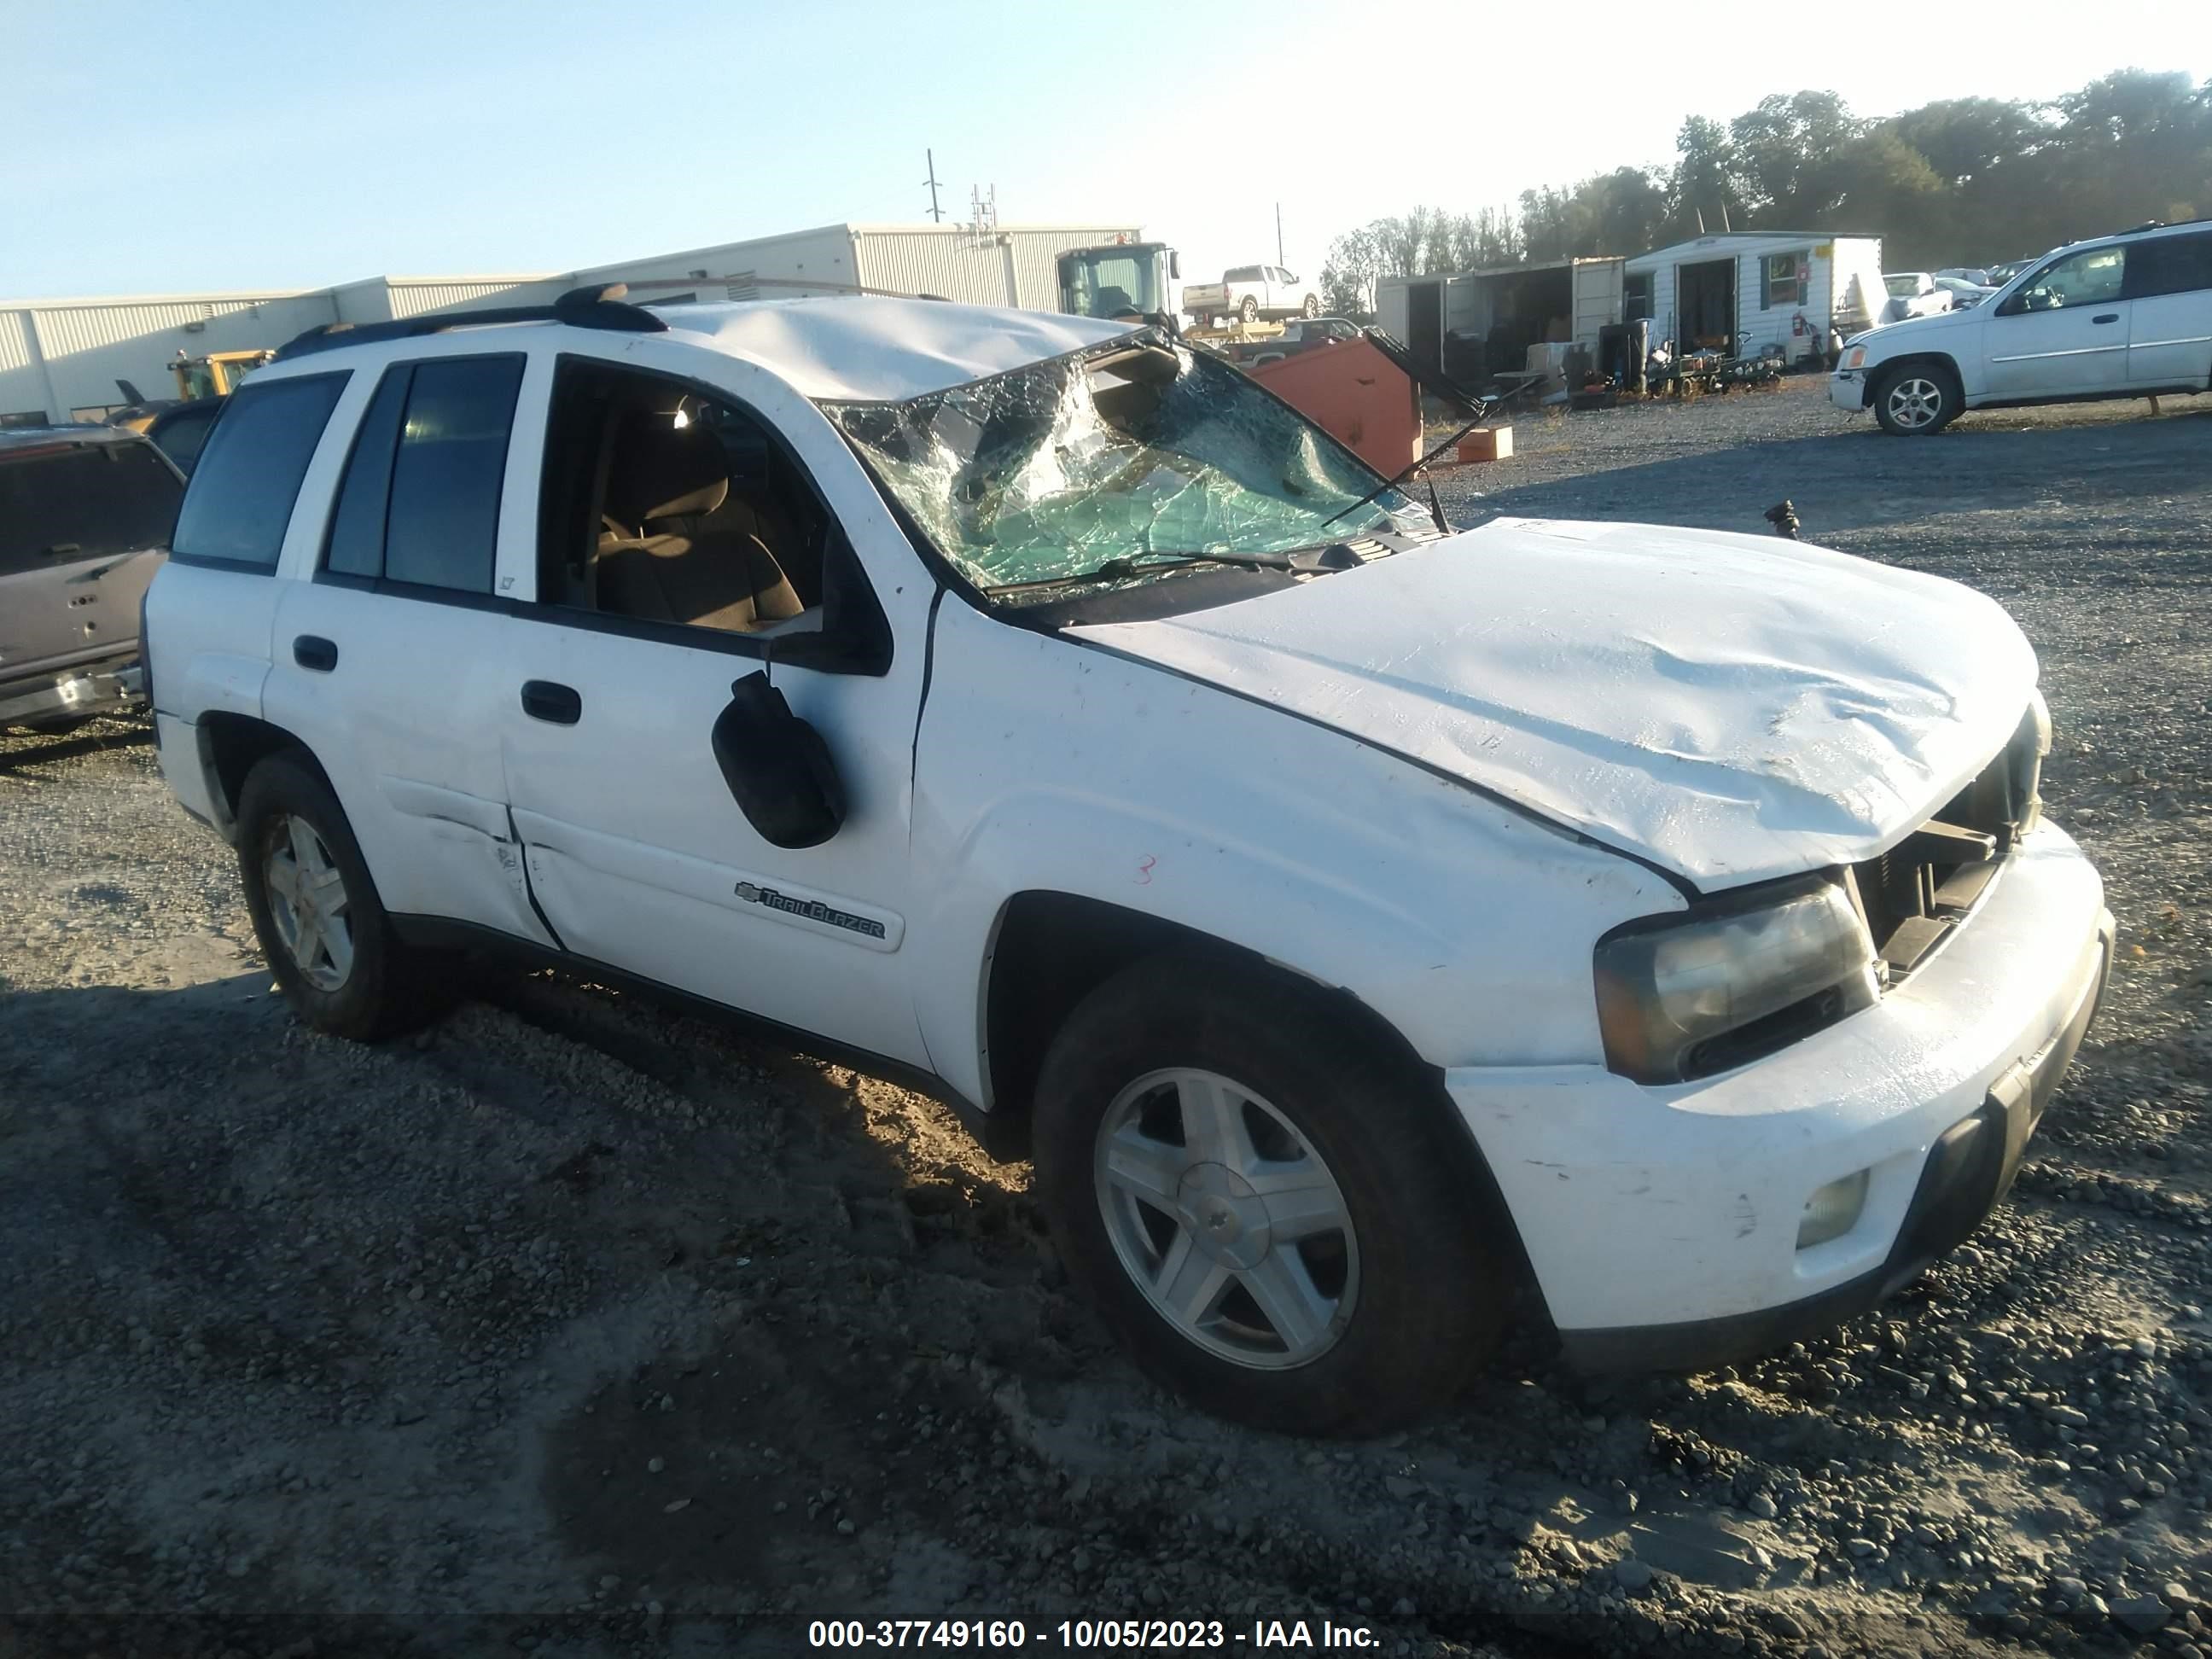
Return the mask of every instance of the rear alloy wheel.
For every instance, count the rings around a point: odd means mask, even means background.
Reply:
[[[1298,1433],[1376,1434],[1445,1407],[1492,1349],[1519,1258],[1494,1188],[1432,1074],[1396,1048],[1343,995],[1237,957],[1169,953],[1137,963],[1098,987],[1070,1014],[1050,1045],[1036,1087],[1033,1117],[1037,1192],[1067,1273],[1139,1366],[1206,1411],[1256,1427]]]
[[[307,1024],[331,1035],[370,1041],[419,1023],[444,1006],[449,989],[442,957],[407,948],[395,936],[345,815],[326,782],[301,755],[281,751],[256,763],[240,792],[236,838],[247,907],[275,976],[296,1014]]]
[[[1260,313],[1260,305],[1255,296],[1247,295],[1239,306],[1239,314],[1242,319],[1248,324],[1256,320]]]
[[[341,872],[315,829],[303,817],[284,813],[270,819],[264,856],[263,876],[272,920],[281,944],[311,987],[327,994],[340,991],[351,973],[355,959],[349,901]]]
[[[1885,431],[1899,435],[1927,435],[1942,428],[1959,413],[1962,399],[1954,380],[1945,369],[1924,364],[1907,364],[1885,373],[1875,386],[1873,403],[1877,420]]]

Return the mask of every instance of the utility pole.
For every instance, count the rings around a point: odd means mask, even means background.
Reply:
[[[1281,209],[1279,202],[1275,204],[1278,239],[1278,266],[1281,266],[1285,262]]]
[[[925,181],[930,191],[931,205],[930,211],[933,222],[941,222],[942,216],[937,195],[939,181],[934,178],[933,149],[926,149],[928,176]]]

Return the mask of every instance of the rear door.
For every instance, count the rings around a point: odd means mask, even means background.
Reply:
[[[2036,399],[2094,396],[2120,392],[2129,384],[2130,301],[2124,296],[2128,247],[2107,245],[2057,258],[1996,307],[1977,308],[1987,313],[1981,328],[1986,391],[1992,399]]]
[[[9,684],[135,653],[140,599],[160,562],[184,493],[176,472],[142,440],[83,441],[64,438],[0,447],[0,684]]]
[[[346,462],[324,501],[310,505],[323,529],[278,607],[264,699],[268,720],[301,738],[320,762],[347,814],[387,911],[461,922],[544,944],[550,938],[532,913],[507,811],[500,742],[507,603],[497,592],[501,540],[511,532],[524,549],[535,544],[535,509],[526,502],[519,528],[507,516],[506,459],[527,361],[521,353],[486,353],[467,341],[360,371],[346,413],[359,410]]]
[[[2199,391],[2212,390],[2212,231],[2149,237],[2130,247],[2125,289],[2131,301],[2127,380],[2131,386],[2147,389],[2185,386]]]

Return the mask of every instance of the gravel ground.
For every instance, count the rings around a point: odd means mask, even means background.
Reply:
[[[1442,1425],[1353,1447],[1265,1437],[1193,1418],[1138,1379],[1066,1292],[1018,1167],[992,1167],[931,1101],[587,984],[502,978],[422,1037],[372,1050],[308,1035],[270,993],[225,849],[171,805],[138,727],[0,742],[0,1652],[790,1652],[809,1618],[1174,1616],[1358,1625],[1388,1653],[1812,1653],[2211,1650],[2212,1331],[2206,1062],[2211,1055],[2212,410],[2187,403],[1972,416],[1932,441],[1886,441],[1799,380],[1778,391],[1523,423],[1518,458],[1444,481],[1452,511],[1649,519],[1765,532],[1764,508],[1791,497],[1812,539],[1972,582],[2011,606],[2037,643],[2060,735],[2045,793],[2104,869],[2124,941],[2106,1007],[2008,1204],[1969,1246],[1878,1314],[1772,1359],[1691,1380],[1579,1381],[1526,1334]]]

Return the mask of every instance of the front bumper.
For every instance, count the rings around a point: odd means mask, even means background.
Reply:
[[[1873,1306],[1966,1236],[2008,1189],[2024,1145],[2093,1018],[2110,957],[2113,927],[2095,871],[2064,833],[2048,823],[2022,841],[1966,921],[1881,1002],[1765,1059],[1718,1077],[1665,1088],[1644,1087],[1596,1066],[1449,1071],[1447,1087],[1491,1166],[1569,1358],[1593,1368],[1696,1369],[1772,1347]],[[1865,1206],[1850,1231],[1825,1243],[1798,1249],[1798,1222],[1814,1190],[1865,1170]]]
[[[126,666],[70,672],[33,689],[17,688],[0,695],[0,726],[58,719],[73,719],[132,706],[144,701],[144,676],[141,665],[134,664]]]
[[[1863,412],[1865,407],[1865,374],[1863,370],[1838,370],[1831,374],[1828,385],[1830,399],[1838,408],[1852,412]]]

